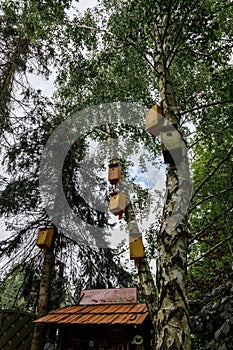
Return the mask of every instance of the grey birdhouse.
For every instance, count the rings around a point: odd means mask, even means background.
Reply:
[[[162,143],[162,150],[164,158],[164,163],[169,164],[175,165],[180,163],[182,159],[183,155],[182,154],[182,139],[180,134],[174,125],[169,125],[161,127],[160,132],[161,139]]]

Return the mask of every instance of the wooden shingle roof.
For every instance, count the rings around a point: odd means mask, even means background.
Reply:
[[[146,304],[134,303],[135,304],[129,303],[131,304],[121,304],[85,305],[77,305],[63,308],[55,310],[44,316],[34,321],[38,323],[66,324],[87,325],[105,325],[136,325],[141,324],[144,322],[148,315]]]

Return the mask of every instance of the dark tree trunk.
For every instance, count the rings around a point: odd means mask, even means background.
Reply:
[[[53,240],[51,245],[49,249],[45,252],[43,265],[41,273],[41,277],[39,290],[38,305],[37,311],[38,311],[37,315],[38,319],[46,314],[50,311],[50,306],[51,286],[54,270],[55,257],[54,254],[54,242],[57,234],[55,229]],[[39,323],[35,325],[31,346],[31,350],[42,350],[46,342],[47,326]]]

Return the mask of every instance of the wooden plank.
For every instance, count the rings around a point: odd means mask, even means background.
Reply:
[[[119,288],[115,289],[110,289],[88,290],[83,290],[80,295],[81,300],[79,305],[107,304],[111,304],[112,303],[116,304],[129,303],[136,303],[137,301],[137,292],[136,288]]]
[[[8,310],[2,310],[0,313],[0,350],[30,350],[32,336],[33,324],[32,322],[35,318],[35,316],[27,313],[20,312]]]

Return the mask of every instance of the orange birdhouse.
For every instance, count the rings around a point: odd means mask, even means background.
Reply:
[[[40,229],[38,235],[37,241],[36,243],[39,248],[46,250],[51,246],[51,244],[54,232],[54,228],[50,227],[52,228],[48,228]]]
[[[125,210],[126,206],[126,193],[123,191],[118,193],[116,192],[110,194],[110,203],[109,210],[115,215],[120,215],[120,217]]]
[[[160,129],[162,122],[162,117],[163,119],[161,107],[158,105],[154,105],[146,114],[146,129],[151,135],[155,136],[159,136]]]
[[[116,163],[115,164],[111,164],[109,165],[108,178],[109,182],[113,185],[115,185],[120,181],[121,177],[121,172],[122,168],[120,164]]]

